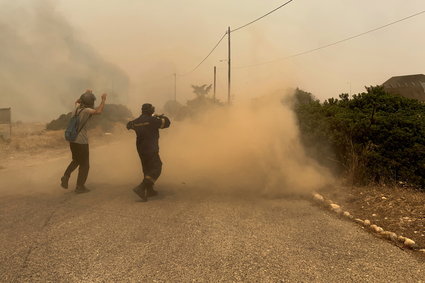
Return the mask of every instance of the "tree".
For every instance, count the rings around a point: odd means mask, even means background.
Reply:
[[[211,83],[208,87],[205,83],[204,85],[201,86],[191,85],[193,89],[193,92],[199,97],[203,97],[207,96],[211,89],[212,85]]]
[[[210,92],[212,85],[207,85],[205,84],[200,86],[192,85],[193,91],[196,95],[196,97],[186,102],[186,105],[183,105],[178,102],[173,100],[167,101],[164,105],[164,109],[167,114],[174,119],[179,120],[183,120],[187,118],[193,117],[202,112],[211,109],[215,107],[224,106],[219,100],[208,97],[208,93]]]

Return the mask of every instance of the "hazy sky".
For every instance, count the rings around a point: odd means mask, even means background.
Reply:
[[[58,13],[66,19],[84,41],[88,42],[106,60],[117,65],[129,75],[132,85],[130,89],[136,105],[145,101],[162,102],[173,97],[173,77],[163,78],[175,72],[184,73],[190,70],[202,60],[224,33],[228,26],[235,28],[256,18],[285,2],[280,0],[218,0],[210,1],[202,0],[59,0],[54,2]],[[322,100],[346,92],[362,92],[365,85],[376,85],[395,75],[425,73],[425,35],[425,13],[417,17],[339,45],[292,59],[279,61],[258,67],[233,70],[233,92],[236,101],[268,92],[297,86],[314,94]],[[288,5],[258,22],[232,34],[232,58],[234,67],[252,64],[284,57],[327,44],[380,26],[425,9],[425,0],[295,0]],[[218,95],[221,100],[226,100],[226,62],[219,62],[227,57],[227,43],[225,39],[214,53],[196,72],[178,79],[178,99],[182,102],[191,96],[190,84],[212,83],[213,65],[218,66]]]

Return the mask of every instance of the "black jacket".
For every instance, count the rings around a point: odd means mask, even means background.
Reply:
[[[159,129],[167,128],[170,126],[170,122],[169,118],[163,115],[159,116],[142,115],[136,119],[127,123],[127,129],[131,129],[135,130],[137,137],[136,141],[137,147],[139,152],[144,153],[152,153],[159,152],[159,147],[158,143],[159,137]]]

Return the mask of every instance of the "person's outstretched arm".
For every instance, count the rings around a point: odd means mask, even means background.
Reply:
[[[163,114],[159,115],[154,115],[158,120],[157,119],[157,124],[158,128],[162,129],[167,128],[169,127],[171,123],[168,117],[167,117]]]
[[[89,113],[93,115],[97,114],[101,114],[102,113],[105,106],[105,103],[107,95],[105,92],[101,97],[102,101],[101,102],[95,109],[91,109],[91,111]]]

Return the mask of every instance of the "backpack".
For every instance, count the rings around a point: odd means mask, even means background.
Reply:
[[[70,142],[74,142],[77,138],[79,133],[84,126],[87,122],[89,118],[83,123],[81,127],[79,125],[79,117],[80,113],[85,109],[83,108],[78,112],[76,111],[74,115],[71,118],[65,131],[65,139]]]

